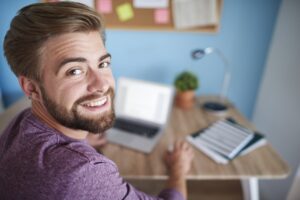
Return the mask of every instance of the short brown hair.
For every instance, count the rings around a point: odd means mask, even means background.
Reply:
[[[12,70],[16,76],[22,75],[40,82],[40,67],[39,58],[41,54],[42,45],[51,37],[61,34],[76,32],[80,32],[99,31],[102,37],[103,43],[105,42],[104,22],[98,13],[87,6],[79,3],[69,2],[57,2],[55,3],[38,3],[27,6],[19,10],[18,14],[14,17],[10,25],[10,28],[7,32],[4,41],[4,51],[8,62]]]

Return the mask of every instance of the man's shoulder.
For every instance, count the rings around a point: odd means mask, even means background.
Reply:
[[[3,142],[10,145],[10,149],[13,149],[25,158],[30,160],[34,163],[38,163],[38,165],[41,169],[46,168],[51,168],[57,166],[64,166],[67,168],[80,164],[81,166],[85,165],[90,165],[96,163],[108,163],[111,165],[115,165],[112,161],[100,154],[84,140],[76,140],[68,137],[47,125],[34,116],[31,109],[26,109],[15,117],[5,131],[6,137],[2,138]],[[7,148],[2,150],[5,152],[9,147],[6,145],[2,146]]]
[[[14,116],[12,117],[8,117],[11,118],[11,119],[4,124],[1,124],[1,126],[4,126],[2,127],[1,128],[3,133],[0,134],[1,135],[10,130],[13,129],[19,128],[21,123],[26,119],[31,115],[31,109],[29,108],[27,108],[23,110]]]
[[[84,162],[88,164],[92,164],[93,165],[99,163],[108,163],[114,165],[115,165],[111,160],[107,158],[103,155],[99,153],[85,141],[76,141],[78,142],[73,142],[66,144],[62,144],[57,147],[57,151],[54,156],[56,155],[61,157],[61,159],[71,160],[75,160],[78,162]]]

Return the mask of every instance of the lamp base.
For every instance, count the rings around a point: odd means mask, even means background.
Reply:
[[[217,113],[223,112],[227,111],[228,108],[229,107],[221,103],[213,102],[207,102],[205,103],[204,103],[202,107],[203,107],[204,110]]]

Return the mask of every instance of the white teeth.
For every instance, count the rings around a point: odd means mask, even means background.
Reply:
[[[100,106],[106,103],[107,99],[106,97],[104,98],[102,98],[102,99],[87,103],[83,104],[85,106],[91,107]]]

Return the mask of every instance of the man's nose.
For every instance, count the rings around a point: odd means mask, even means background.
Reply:
[[[90,70],[90,72],[88,78],[88,91],[90,91],[92,93],[97,92],[101,93],[105,93],[109,88],[108,80],[107,80],[106,76],[99,71],[99,69],[95,70]]]

